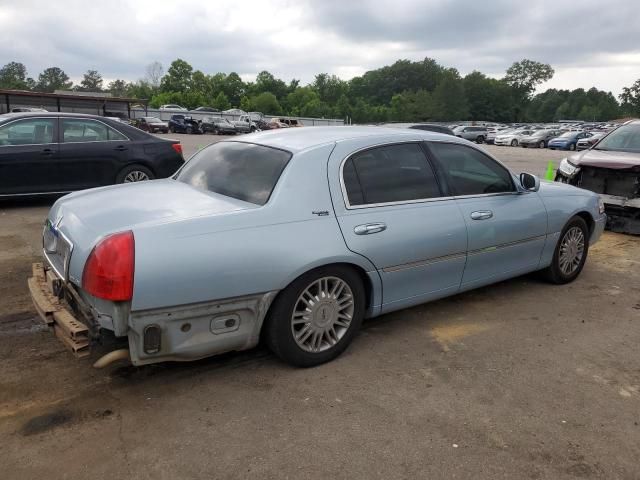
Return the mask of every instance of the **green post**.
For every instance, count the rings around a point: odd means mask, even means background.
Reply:
[[[547,167],[544,179],[551,181],[554,181],[555,177],[555,169],[554,165],[552,161],[549,161]]]

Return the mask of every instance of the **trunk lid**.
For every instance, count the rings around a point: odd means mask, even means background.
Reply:
[[[79,285],[84,262],[98,240],[110,234],[155,224],[179,221],[202,216],[220,215],[258,208],[257,205],[221,195],[200,190],[176,180],[166,179],[110,186],[73,193],[58,200],[49,212],[44,232],[45,255],[49,262],[63,278],[68,279]]]

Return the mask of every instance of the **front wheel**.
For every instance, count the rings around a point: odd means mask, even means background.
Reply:
[[[173,126],[170,126],[168,130],[169,130],[169,132],[173,134],[174,132],[175,134],[175,130]]]
[[[476,138],[476,143],[481,144],[484,142],[484,137],[481,135]]]
[[[349,345],[359,329],[364,315],[365,305],[365,293],[363,283],[359,276],[352,268],[337,265],[315,269],[299,277],[278,295],[269,312],[265,328],[265,340],[272,351],[284,361],[292,365],[302,367],[311,367],[330,361],[342,353]]]
[[[569,150],[571,151],[575,151],[576,149],[576,144],[573,144],[573,143],[569,145]]]
[[[511,142],[511,146],[514,147],[516,147],[518,144],[518,140],[514,139]]]
[[[557,284],[563,284],[571,282],[575,280],[583,269],[587,257],[589,245],[589,229],[584,219],[576,215],[567,223],[562,231],[557,245],[554,254],[551,265],[542,272],[550,282]]]

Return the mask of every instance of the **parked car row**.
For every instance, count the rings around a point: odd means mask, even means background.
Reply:
[[[228,135],[240,133],[252,133],[258,131],[282,128],[299,127],[303,126],[301,120],[284,117],[276,117],[267,122],[259,112],[251,112],[253,113],[240,115],[239,120],[229,120],[223,117],[213,116],[207,116],[200,120],[195,119],[187,114],[172,114],[168,123],[156,117],[143,117],[133,120],[132,124],[140,129],[150,133],[173,133],[196,134],[208,133]]]

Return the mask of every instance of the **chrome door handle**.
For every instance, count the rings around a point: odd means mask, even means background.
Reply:
[[[353,228],[356,235],[366,235],[381,232],[387,228],[386,224],[378,222],[380,223],[374,223],[359,225]]]
[[[493,217],[493,212],[488,210],[479,210],[481,211],[476,211],[471,213],[470,215],[471,219],[476,220],[482,220],[489,219]]]

